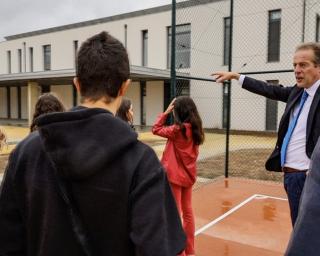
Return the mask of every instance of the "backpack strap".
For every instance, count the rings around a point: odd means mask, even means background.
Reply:
[[[62,198],[66,206],[69,217],[72,225],[73,231],[79,244],[82,248],[83,251],[86,256],[93,256],[86,230],[82,221],[80,217],[79,212],[75,205],[73,198],[68,188],[66,180],[62,179],[60,175],[59,175],[55,166],[51,158],[49,157],[48,157],[54,170],[54,172],[56,180],[56,185],[58,192]]]

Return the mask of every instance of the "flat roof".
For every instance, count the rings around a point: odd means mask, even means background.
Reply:
[[[4,37],[7,41],[12,40],[28,37],[49,33],[61,31],[89,26],[114,21],[130,18],[151,14],[168,11],[172,9],[171,5],[165,5],[137,11],[116,15],[87,21],[74,23],[50,28],[33,31]],[[224,0],[190,0],[177,3],[177,8],[184,8],[216,2],[222,1]]]

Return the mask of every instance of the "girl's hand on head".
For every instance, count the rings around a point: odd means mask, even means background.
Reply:
[[[174,98],[169,105],[164,113],[167,114],[171,113],[174,107],[174,105],[176,98]]]
[[[133,115],[129,110],[126,115],[127,115],[127,119],[129,123],[133,123]]]

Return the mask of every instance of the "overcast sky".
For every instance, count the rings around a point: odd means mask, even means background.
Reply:
[[[26,32],[57,26],[83,21],[134,11],[168,4],[172,2],[171,0],[0,0],[0,41],[3,41],[5,36],[13,35]]]

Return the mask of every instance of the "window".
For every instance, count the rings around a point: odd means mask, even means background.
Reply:
[[[177,25],[176,28],[176,67],[177,69],[186,68],[190,68],[190,59],[191,37],[191,26],[190,24],[186,24],[184,25]],[[168,27],[168,35],[167,39],[168,39],[167,67],[170,68],[171,64],[171,39],[172,31],[171,27]]]
[[[128,27],[126,23],[124,26],[124,45],[126,49],[127,47],[127,37]]]
[[[9,87],[10,93],[10,106],[11,114],[10,118],[14,119],[18,119],[19,110],[18,99],[18,90],[17,86],[11,86]]]
[[[7,97],[7,88],[2,86],[0,88],[0,118],[8,118],[8,110],[7,105],[8,107],[7,100],[8,100]]]
[[[176,96],[190,96],[190,81],[188,80],[178,80],[177,83],[176,92]]]
[[[20,49],[18,49],[18,72],[21,73],[22,71],[22,50]]]
[[[229,99],[228,94],[229,96],[228,87],[228,86],[225,82],[223,85],[223,89],[222,91],[223,95],[222,112],[222,127],[225,129],[227,129],[228,119],[228,110],[229,106],[228,103]]]
[[[230,47],[230,17],[225,17],[224,20],[224,41],[223,48],[224,46],[223,55],[223,65],[229,65],[229,59],[230,51],[229,53]]]
[[[265,125],[265,129],[268,131],[276,131],[277,129],[278,108],[278,103],[276,100],[272,100],[267,98],[266,101],[266,108]],[[267,82],[268,84],[279,85],[279,81],[277,80],[267,80]]]
[[[146,125],[146,96],[147,94],[146,81],[140,81],[140,104],[141,108],[140,111],[140,116],[141,120],[140,121],[141,125]]]
[[[314,41],[319,42],[320,42],[320,15],[318,14],[317,13],[316,22],[316,40]]]
[[[142,66],[147,66],[148,64],[148,30],[143,30],[142,33]]]
[[[6,118],[13,119],[21,119],[26,118],[26,109],[27,101],[26,103],[27,95],[27,87],[25,86],[7,86],[6,89],[6,93],[3,89],[4,94],[6,95],[2,95],[2,99],[6,101],[6,106],[2,105],[6,108],[6,113],[2,113],[4,114]]]
[[[44,45],[43,48],[43,60],[44,68],[45,72],[47,70],[51,70],[51,45]]]
[[[267,55],[268,62],[272,62],[279,61],[280,59],[280,42],[281,22],[281,10],[271,10],[273,11],[269,11],[269,19],[268,40],[268,57]]]
[[[26,44],[27,43],[23,42],[23,72],[26,72]]]
[[[29,47],[29,66],[30,68],[29,67],[30,72],[33,72],[33,47]]]
[[[7,51],[7,73],[10,74],[11,72],[11,51]]]
[[[78,40],[74,40],[73,42],[73,46],[74,58],[74,62],[76,68],[76,62],[78,47]]]

